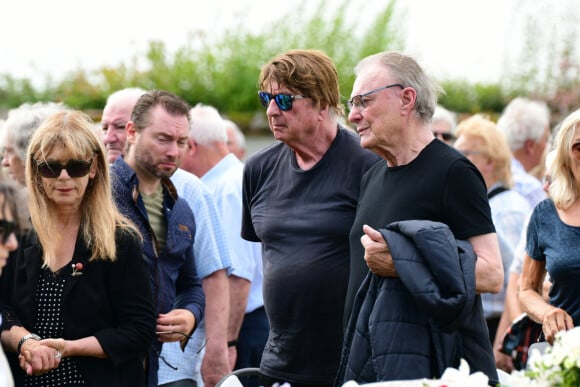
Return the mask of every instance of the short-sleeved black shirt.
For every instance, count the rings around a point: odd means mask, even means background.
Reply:
[[[362,228],[365,223],[376,229],[383,228],[392,222],[412,219],[438,221],[448,225],[457,239],[467,239],[474,236],[495,232],[492,221],[485,183],[478,169],[457,151],[438,140],[434,140],[409,164],[391,168],[383,160],[372,167],[363,178],[357,212],[350,235],[351,256],[349,286],[346,299],[345,318],[349,317],[356,293],[368,271],[364,258],[364,250],[359,239],[363,234]]]
[[[361,179],[366,170],[378,160],[378,156],[360,147],[358,135],[346,129],[339,129],[337,136],[324,156],[314,167],[306,171],[298,167],[294,153],[284,143],[277,143],[255,154],[247,160],[244,171],[242,237],[248,240],[263,242],[264,303],[271,327],[269,338],[262,357],[261,370],[265,375],[297,383],[311,383],[332,384],[339,364],[343,335],[343,316],[349,266],[349,247],[348,236],[355,214]]]

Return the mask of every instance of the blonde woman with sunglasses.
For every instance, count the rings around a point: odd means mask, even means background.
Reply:
[[[107,160],[102,146],[93,131],[93,121],[80,111],[58,112],[43,122],[32,137],[27,154],[26,177],[29,199],[29,208],[33,229],[21,239],[21,247],[10,262],[2,279],[1,298],[5,321],[2,333],[2,343],[10,356],[12,370],[17,386],[136,386],[145,384],[144,360],[154,338],[155,318],[147,268],[141,256],[141,237],[133,225],[117,211],[112,199]]]

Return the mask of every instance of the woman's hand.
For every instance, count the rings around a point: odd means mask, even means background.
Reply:
[[[58,339],[44,339],[40,341],[40,343],[49,347],[53,348],[59,352],[60,353],[59,357],[66,357],[68,356],[68,352],[66,348],[66,342],[64,339],[60,338]]]
[[[25,371],[27,375],[41,375],[48,372],[53,369],[57,368],[60,364],[62,353],[61,351],[52,346],[46,345],[46,340],[39,341],[33,340],[27,340],[22,346],[19,361],[20,367]],[[54,342],[59,341],[64,343],[64,339],[52,339]]]
[[[510,355],[505,354],[498,349],[494,349],[494,355],[495,359],[496,367],[508,373],[511,373],[514,369],[513,360]]]
[[[566,331],[574,328],[573,320],[567,312],[560,308],[551,308],[544,316],[542,320],[542,328],[544,335],[546,339],[550,344],[554,344],[555,336],[559,331]]]

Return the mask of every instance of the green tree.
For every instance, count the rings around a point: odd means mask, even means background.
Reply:
[[[278,53],[295,48],[319,49],[325,51],[336,64],[340,79],[340,88],[345,101],[350,94],[354,80],[353,67],[363,57],[385,50],[404,50],[402,28],[405,22],[404,8],[395,20],[398,1],[388,0],[371,18],[362,16],[360,5],[348,0],[338,1],[320,0],[305,7],[297,7],[289,14],[279,16],[256,32],[249,31],[246,22],[241,19],[218,37],[206,35],[202,32],[190,32],[185,44],[174,52],[169,52],[163,42],[151,41],[145,53],[135,53],[129,62],[113,66],[106,66],[90,72],[80,69],[69,72],[59,81],[47,76],[44,88],[37,88],[29,80],[0,75],[0,111],[17,106],[24,102],[59,101],[77,109],[101,109],[110,93],[123,87],[134,86],[150,89],[156,88],[171,90],[193,104],[200,102],[213,105],[246,128],[257,117],[263,117],[263,111],[259,105],[257,95],[257,80],[261,66]],[[492,84],[474,83],[467,80],[442,80],[446,93],[439,102],[453,111],[469,114],[480,112],[498,113],[515,94],[546,100],[559,118],[580,105],[580,67],[577,38],[578,12],[572,3],[570,10],[553,25],[544,24],[543,7],[532,7],[537,13],[517,15],[524,20],[522,49],[514,54],[514,68],[508,69],[500,81]]]

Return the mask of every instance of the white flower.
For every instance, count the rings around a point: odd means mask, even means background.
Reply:
[[[546,387],[557,385],[569,386],[576,385],[580,376],[580,327],[576,327],[571,330],[559,332],[557,335],[553,346],[548,348],[543,355],[540,352],[532,350],[529,357],[527,369],[524,371],[516,371],[511,374],[509,387],[529,386]]]
[[[476,372],[470,375],[470,368],[467,362],[461,358],[459,368],[455,369],[450,367],[446,369],[441,377],[440,381],[451,387],[458,386],[487,387],[489,379],[488,376],[481,372]]]
[[[441,378],[436,380],[430,379],[421,379],[398,381],[378,382],[369,384],[369,387],[439,387],[443,386],[450,387],[488,387],[488,376],[479,371],[470,375],[470,369],[468,363],[462,358],[458,370],[450,367],[445,370]],[[349,381],[342,385],[342,387],[358,387],[359,385],[353,381]]]

